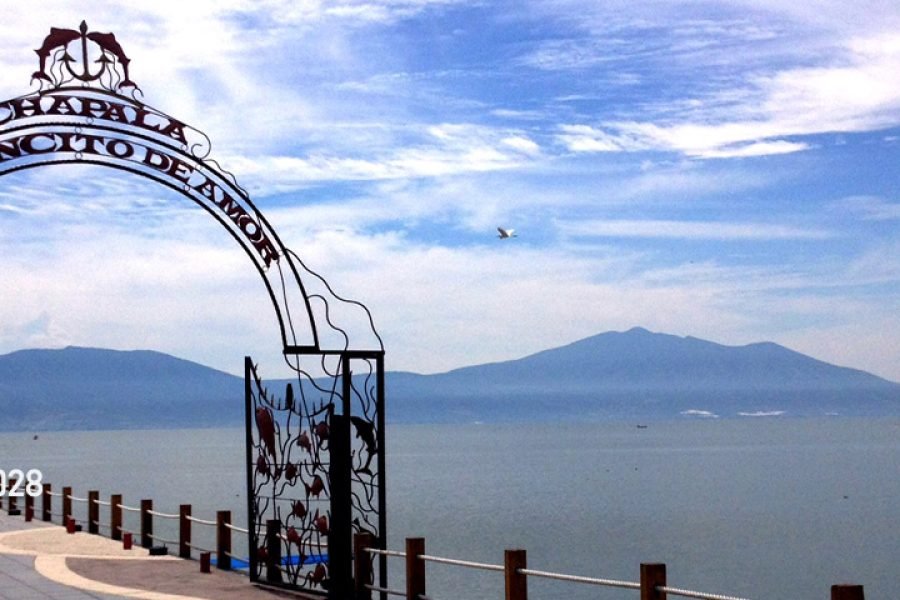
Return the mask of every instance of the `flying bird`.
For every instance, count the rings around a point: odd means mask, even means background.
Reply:
[[[518,236],[514,233],[515,229],[506,229],[499,227],[497,229],[499,233],[498,237],[501,239],[506,239]]]

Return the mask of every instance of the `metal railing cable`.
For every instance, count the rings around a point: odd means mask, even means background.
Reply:
[[[406,596],[406,593],[403,591],[387,588],[380,587],[372,584],[366,584],[365,588],[372,591],[383,593],[390,595],[402,596]]]
[[[522,575],[552,579],[562,581],[627,589],[641,590],[641,584],[637,582],[600,578],[572,575],[525,568],[520,568],[515,571]],[[749,600],[742,597],[707,593],[667,586],[658,586],[654,588],[659,592],[700,600]],[[453,559],[423,554],[417,557],[425,561],[492,571],[504,571],[505,567],[500,565]],[[369,554],[405,558],[408,554],[402,551],[386,550],[370,547],[363,550]],[[366,589],[374,591],[403,596],[405,592],[378,587],[372,584],[365,584]],[[420,600],[427,600],[427,597],[420,596]]]
[[[67,497],[67,498],[73,501],[81,502],[85,503],[89,501],[87,498],[80,498],[75,496],[71,494],[70,493]]]
[[[530,569],[517,569],[518,573],[530,576],[539,577],[572,582],[628,589],[641,589],[640,583],[626,581],[570,575]]]
[[[196,518],[188,515],[185,518],[190,521],[200,524],[210,526],[216,526],[217,522],[215,521]]]
[[[194,545],[190,543],[186,543],[187,546],[192,549],[203,552],[208,552],[212,554],[217,554],[216,550],[213,550],[198,546]]]
[[[492,571],[504,572],[504,566],[500,565],[453,559],[423,554],[418,556],[420,560],[470,568]]]
[[[105,501],[98,499],[95,502],[100,505],[106,506],[110,508],[111,504],[109,501]]]
[[[667,586],[657,586],[655,590],[669,594],[674,595],[702,600],[748,600],[745,598],[727,595],[711,594],[684,589]]]
[[[179,519],[181,515],[175,514],[171,514],[159,512],[152,510],[147,511],[148,514],[162,518],[171,519]]]
[[[134,507],[128,506],[124,504],[117,504],[116,506],[123,510],[125,510],[131,512],[137,512],[138,514],[142,510],[138,507]]]
[[[237,526],[230,523],[224,523],[225,527],[231,530],[249,535],[249,531],[248,529]]]
[[[406,558],[406,553],[402,551],[386,550],[374,548],[366,548],[365,551],[371,554],[375,554],[380,555],[397,557]]]

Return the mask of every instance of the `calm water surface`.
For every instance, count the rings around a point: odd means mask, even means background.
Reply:
[[[762,419],[652,422],[645,430],[626,423],[482,425],[395,425],[387,433],[389,547],[401,550],[404,536],[425,536],[428,554],[501,564],[504,548],[526,548],[531,568],[615,579],[637,580],[640,562],[666,562],[670,585],[761,600],[827,600],[831,584],[848,581],[865,584],[867,600],[894,600],[900,587],[900,420],[830,419]],[[75,496],[85,497],[88,489],[124,494],[126,504],[137,506],[141,498],[153,498],[158,511],[176,513],[179,503],[192,503],[195,516],[212,519],[216,510],[231,509],[242,526],[246,511],[242,429],[209,430],[66,432],[0,434],[0,468],[40,468],[54,489],[71,484]],[[502,598],[502,575],[428,564],[429,595],[442,600]],[[531,579],[529,596],[539,599],[637,599],[637,592]],[[391,562],[390,587],[402,587],[402,562]],[[159,535],[176,537],[174,528],[157,519]],[[199,543],[212,545],[212,532],[198,526]],[[133,514],[126,512],[126,527],[138,528]]]

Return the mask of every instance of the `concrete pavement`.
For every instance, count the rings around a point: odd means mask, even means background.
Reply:
[[[81,532],[70,535],[62,526],[39,522],[25,522],[21,516],[12,516],[0,511],[0,600],[117,600],[123,598],[146,600],[274,600],[278,598],[301,598],[305,596],[253,586],[245,575],[213,569],[212,573],[202,574],[197,562],[168,556],[151,557],[146,549],[136,547],[125,551],[121,543],[99,536]]]

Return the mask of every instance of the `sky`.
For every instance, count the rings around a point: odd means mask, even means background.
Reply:
[[[512,359],[599,333],[636,327],[734,345],[770,340],[826,361],[900,381],[900,30],[900,5],[893,1],[598,0],[232,0],[136,3],[106,0],[0,2],[0,94],[9,99],[29,92],[39,46],[52,27],[113,32],[131,61],[130,74],[149,104],[207,133],[214,158],[235,175],[282,239],[339,294],[367,304],[385,345],[387,369],[432,373],[484,362]],[[259,274],[222,227],[189,200],[137,176],[99,167],[57,165],[0,177],[0,354],[22,348],[80,346],[159,350],[238,374],[248,353],[270,374],[282,366],[277,323]],[[498,240],[496,227],[515,228],[517,238]]]

